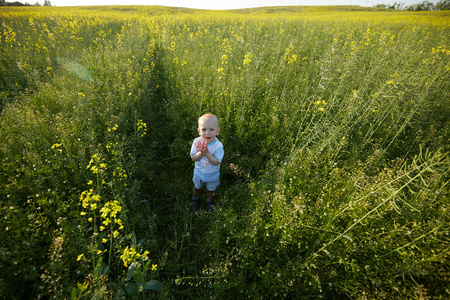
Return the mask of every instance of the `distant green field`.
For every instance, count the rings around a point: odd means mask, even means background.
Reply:
[[[408,12],[353,6],[269,7],[224,11],[199,10],[158,6],[101,6],[93,7],[0,7],[0,256],[0,299],[245,299],[429,299],[449,299],[450,163],[449,153],[450,123],[450,16],[448,12]],[[220,140],[226,148],[216,197],[217,210],[212,214],[206,212],[206,193],[202,194],[199,212],[189,213],[193,165],[189,154],[191,143],[197,135],[198,116],[211,111],[220,118]]]

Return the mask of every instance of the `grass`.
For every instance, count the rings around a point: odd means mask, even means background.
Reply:
[[[147,6],[1,8],[1,61],[0,98],[0,181],[1,213],[2,217],[0,298],[143,298],[428,298],[448,298],[448,228],[449,136],[449,23],[446,12],[399,12],[351,7],[270,7],[231,11],[212,11]],[[188,155],[199,115],[210,111],[219,117],[225,152],[215,214],[188,212],[192,188],[192,163]]]

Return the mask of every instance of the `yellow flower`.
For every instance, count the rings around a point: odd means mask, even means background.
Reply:
[[[123,262],[125,267],[127,267],[135,257],[136,255],[136,251],[134,248],[130,248],[127,246],[124,250],[122,255],[119,257],[121,258]]]
[[[81,195],[80,194],[80,199],[82,202],[82,204],[83,208],[87,208],[90,202],[92,193],[93,193],[93,189],[88,190],[90,191],[83,191]]]
[[[98,172],[98,168],[96,166],[92,166],[91,169],[91,170],[93,174],[97,174]]]
[[[251,52],[248,52],[244,57],[243,65],[246,65],[252,62],[252,56],[253,56]]]
[[[295,54],[294,53],[291,57],[290,63],[292,64],[292,63],[296,61],[298,56]]]
[[[79,261],[84,258],[84,254],[81,254],[77,256],[77,261]]]
[[[152,271],[156,271],[157,269],[157,264],[152,264],[152,268],[151,269]]]

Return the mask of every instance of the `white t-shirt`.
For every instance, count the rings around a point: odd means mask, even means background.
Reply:
[[[215,180],[219,178],[220,172],[220,164],[222,160],[224,155],[224,151],[222,143],[216,138],[212,143],[208,143],[208,149],[211,154],[218,159],[219,165],[216,166],[210,163],[206,157],[207,156],[203,156],[200,160],[195,162],[194,174],[204,182],[210,182]],[[190,155],[192,156],[198,152],[197,144],[201,137],[197,137],[193,142],[191,149]]]

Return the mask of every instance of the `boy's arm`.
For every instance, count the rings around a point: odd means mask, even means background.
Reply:
[[[210,153],[208,147],[206,147],[202,154],[203,157],[203,155],[207,157],[208,161],[212,164],[216,166],[220,164],[220,161],[214,156]]]
[[[191,155],[192,160],[194,161],[198,161],[203,157],[203,153],[200,151],[199,151],[195,154]]]

